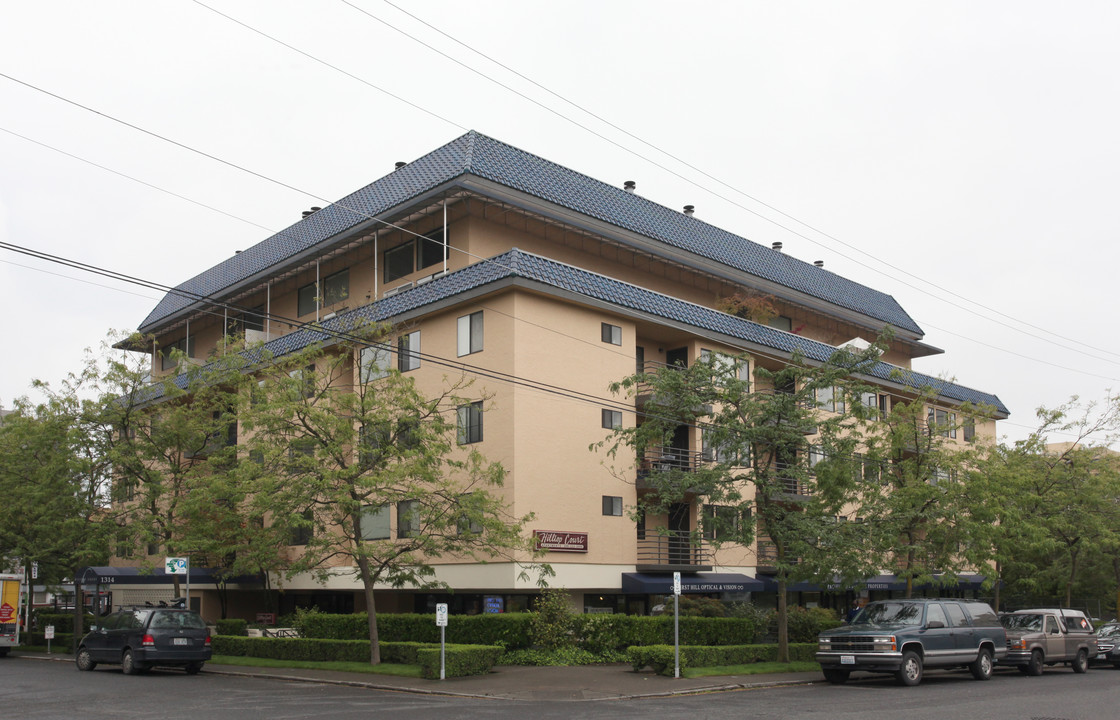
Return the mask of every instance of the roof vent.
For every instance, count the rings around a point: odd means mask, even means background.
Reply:
[[[772,248],[774,251],[781,252],[783,247],[783,243],[779,241],[772,242]]]
[[[624,190],[631,193],[635,192],[636,186],[636,181],[628,180],[624,182]]]
[[[694,213],[694,205],[685,205],[683,209],[684,214],[691,217]]]
[[[823,268],[824,266],[824,261],[822,260],[816,260],[815,262],[814,260],[814,265],[819,268]]]
[[[404,167],[408,163],[401,161],[396,161],[394,170],[398,170]]]
[[[306,218],[318,211],[322,209],[321,207],[313,206],[308,210],[303,211],[302,216],[304,218]]]

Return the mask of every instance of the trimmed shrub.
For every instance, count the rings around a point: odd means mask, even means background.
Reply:
[[[532,613],[506,613],[502,614],[459,615],[450,617],[446,633],[446,642],[456,644],[496,645],[508,648],[523,648],[529,646],[529,627]],[[366,613],[339,615],[324,613],[314,610],[298,612],[292,624],[302,637],[309,638],[351,640],[368,638],[368,617]],[[440,642],[439,628],[435,625],[434,614],[391,614],[378,614],[378,635],[381,642]]]
[[[680,646],[680,665],[682,669],[688,667],[705,667],[731,665],[742,665],[757,662],[775,662],[777,657],[777,645],[761,645],[713,646]],[[636,672],[648,666],[662,675],[672,675],[674,670],[674,646],[665,644],[641,647],[626,648],[627,660]],[[790,643],[790,661],[813,661],[817,647],[815,643],[794,644]]]
[[[815,643],[820,632],[839,626],[843,623],[835,611],[823,608],[804,608],[792,605],[788,610],[788,630],[790,643]]]
[[[542,591],[531,619],[530,628],[530,638],[533,645],[550,650],[576,645],[575,635],[576,625],[575,616],[568,603],[566,592],[556,587]]]
[[[248,621],[236,618],[231,618],[227,619],[221,619],[216,622],[216,634],[220,635],[243,636],[247,636],[248,632]]]
[[[49,613],[41,611],[37,613],[37,625],[40,630],[51,624],[55,627],[56,633],[74,633],[74,613]],[[95,623],[95,619],[93,615],[89,614],[85,614],[83,618],[83,626],[84,630],[88,631],[90,625]]]
[[[489,673],[504,652],[502,647],[474,645],[445,646],[444,665],[445,677],[459,677]],[[421,667],[422,677],[437,680],[440,676],[440,647],[425,647],[418,650],[417,658]]]
[[[56,631],[54,637],[50,642],[51,652],[57,652],[62,651],[68,653],[72,650],[74,641],[74,634],[69,632],[61,633]],[[47,646],[47,641],[45,637],[45,632],[41,629],[27,633],[22,633],[20,637],[21,644],[45,647]]]

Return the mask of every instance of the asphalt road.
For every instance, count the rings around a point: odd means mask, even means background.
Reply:
[[[1099,720],[1120,717],[1120,671],[1102,667],[1080,676],[1065,668],[1052,668],[1039,678],[1022,677],[1015,671],[1001,671],[988,682],[976,682],[966,673],[929,672],[919,688],[901,688],[887,678],[872,677],[836,687],[821,683],[679,697],[610,701],[553,701],[529,702],[427,696],[342,686],[206,674],[190,677],[179,671],[154,671],[145,676],[124,676],[117,667],[104,667],[82,674],[72,664],[9,657],[0,661],[0,716],[30,720],[49,719],[88,720],[146,718],[217,720],[224,718],[286,720],[310,718],[420,720],[529,717],[535,720],[578,720],[582,718],[673,718],[725,720],[795,718],[838,720],[884,718],[919,720],[1013,719],[1018,720]]]

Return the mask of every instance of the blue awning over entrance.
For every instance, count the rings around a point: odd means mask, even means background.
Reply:
[[[755,592],[764,590],[764,583],[749,576],[737,573],[682,573],[681,580],[682,594],[695,594],[725,592]],[[627,594],[672,594],[673,579],[672,574],[622,573],[622,593]]]

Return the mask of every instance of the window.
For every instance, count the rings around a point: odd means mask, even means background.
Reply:
[[[362,383],[367,383],[388,376],[391,365],[391,352],[389,347],[384,345],[378,345],[361,348],[359,355],[360,378]]]
[[[457,324],[457,353],[459,357],[483,351],[483,311],[478,311],[468,315],[459,317]]]
[[[967,442],[974,442],[976,437],[975,419],[971,417],[967,417],[964,421],[963,428],[963,439]]]
[[[618,496],[602,496],[602,514],[605,516],[622,516],[622,497]]]
[[[398,371],[405,372],[415,370],[420,368],[420,331],[416,331],[401,335],[398,339]]]
[[[621,327],[602,322],[601,331],[601,338],[603,342],[621,346],[622,344],[622,331]]]
[[[838,387],[825,387],[816,389],[816,400],[819,406],[828,411],[843,414],[846,409],[846,405],[843,394],[843,389]]]
[[[349,276],[348,269],[344,269],[326,277],[323,281],[322,306],[332,306],[349,298]]]
[[[602,409],[602,427],[606,429],[616,429],[622,427],[622,412],[608,409]]]
[[[313,537],[313,514],[311,510],[305,510],[300,515],[291,528],[288,545],[307,545]]]
[[[367,505],[363,507],[360,519],[361,540],[377,540],[390,538],[390,523],[391,513],[389,504],[384,504],[379,506]]]
[[[316,391],[315,376],[315,365],[313,364],[302,368],[289,371],[289,377],[296,381],[295,385],[291,390],[293,393],[300,392],[305,399],[314,397]]]
[[[158,555],[160,552],[160,547],[159,543],[147,543],[146,554],[150,556],[153,555]]]
[[[311,314],[315,312],[317,307],[317,287],[316,283],[312,283],[299,288],[297,295],[297,316],[303,316]]]
[[[315,443],[314,439],[308,438],[301,438],[293,441],[289,446],[288,451],[288,468],[290,473],[298,473],[305,469],[314,462],[315,447]]]
[[[768,326],[788,332],[792,332],[792,322],[791,318],[784,316],[777,316],[770,319],[767,323]]]
[[[380,461],[380,450],[390,443],[390,428],[389,423],[383,422],[370,425],[364,425],[359,428],[359,438],[358,459],[360,467],[367,470],[375,466]]]
[[[637,540],[646,540],[646,517],[644,509],[639,509],[636,524]]]
[[[447,251],[444,242],[444,230],[442,227],[434,230],[417,239],[418,247],[418,270],[438,264],[442,265],[447,257]],[[448,235],[448,245],[450,240]]]
[[[401,501],[397,503],[397,534],[398,538],[410,538],[418,536],[420,530],[419,501],[413,500]]]
[[[244,332],[249,330],[260,331],[264,331],[264,305],[258,305],[235,317],[229,319],[227,330],[227,334],[235,334]]]
[[[480,535],[483,531],[483,526],[479,521],[473,518],[465,510],[457,519],[457,533],[460,535]],[[471,494],[468,493],[460,497],[460,505],[470,504],[470,498]]]
[[[705,462],[726,463],[733,465],[738,465],[742,464],[742,457],[732,449],[713,441],[714,433],[708,430],[704,430],[701,434],[702,446],[702,457]],[[748,446],[747,454],[749,458],[749,446]]]
[[[414,242],[410,240],[398,246],[384,251],[384,282],[389,282],[411,274],[414,270]]]
[[[879,404],[879,399],[877,393],[873,392],[862,392],[860,398],[861,405],[872,408],[877,408]]]
[[[810,472],[814,472],[814,468],[821,462],[827,458],[823,450],[820,446],[811,446],[809,450],[808,461]]]
[[[703,537],[707,540],[730,540],[735,538],[740,529],[743,517],[738,508],[732,506],[712,505],[704,505],[703,530]]]
[[[957,438],[956,414],[946,410],[934,408],[929,408],[927,416],[927,422],[931,432],[936,433],[944,437],[953,438]]]
[[[177,365],[177,361],[171,357],[173,350],[177,350],[183,353],[189,358],[194,358],[194,339],[191,335],[166,346],[160,350],[161,358],[161,370],[167,370],[174,369]]]
[[[467,405],[459,406],[457,426],[459,444],[468,444],[481,442],[483,438],[482,413],[482,400]]]
[[[941,606],[935,603],[931,603],[927,606],[926,619],[926,625],[931,627],[933,622],[940,622],[942,627],[948,627],[949,625],[948,621]]]

